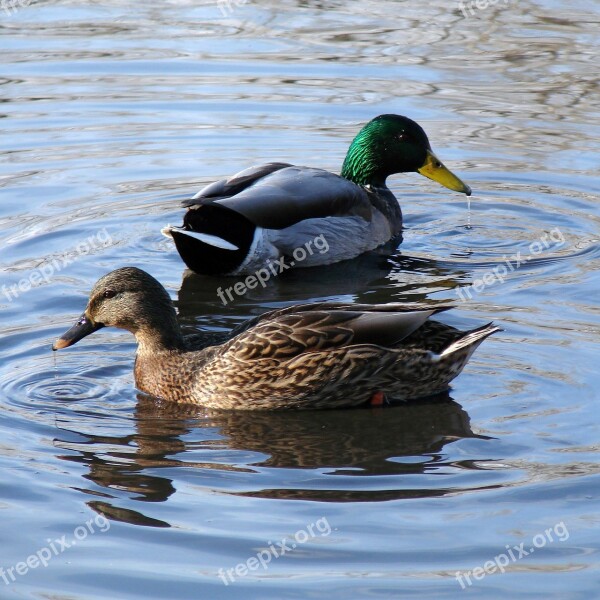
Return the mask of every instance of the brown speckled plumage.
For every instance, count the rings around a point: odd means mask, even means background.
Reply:
[[[383,392],[388,399],[416,399],[448,390],[449,382],[461,372],[476,347],[499,328],[489,324],[468,332],[462,332],[441,323],[427,320],[430,316],[449,307],[407,307],[399,304],[367,305],[324,303],[298,305],[266,313],[239,326],[228,336],[217,334],[182,336],[171,300],[161,284],[145,272],[133,267],[126,267],[107,274],[94,285],[85,313],[74,327],[55,343],[54,350],[68,346],[103,326],[121,327],[135,334],[138,344],[134,371],[137,388],[150,394],[171,401],[224,409],[310,409],[354,406],[368,402],[375,392]]]

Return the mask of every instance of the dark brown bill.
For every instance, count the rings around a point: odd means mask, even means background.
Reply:
[[[52,348],[53,350],[57,350],[68,347],[76,343],[83,338],[103,327],[105,325],[98,323],[94,323],[84,312],[76,323],[55,342]]]

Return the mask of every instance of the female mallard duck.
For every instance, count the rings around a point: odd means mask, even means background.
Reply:
[[[364,126],[354,139],[347,153],[340,176],[321,169],[295,166],[285,163],[271,163],[246,169],[227,179],[210,184],[183,205],[189,207],[181,227],[167,226],[162,232],[174,240],[177,250],[188,267],[197,273],[234,275],[253,272],[286,259],[286,268],[293,266],[307,267],[328,264],[352,258],[376,248],[397,237],[401,233],[402,215],[398,202],[386,185],[386,177],[396,173],[416,171],[452,190],[471,195],[471,189],[444,166],[433,153],[426,133],[417,123],[404,116],[387,114],[378,116]],[[307,250],[295,255],[297,249]]]
[[[449,307],[412,309],[398,304],[362,305],[320,303],[299,305],[268,312],[245,323],[225,338],[208,340],[182,335],[170,297],[162,285],[147,273],[135,267],[124,267],[105,275],[95,285],[84,313],[73,327],[54,343],[53,350],[67,347],[104,326],[112,326],[128,330],[135,335],[138,345],[134,371],[137,388],[165,400],[225,409],[311,409],[356,406],[370,401],[379,405],[384,398],[409,399],[424,397],[447,390],[450,382],[460,373],[475,349],[484,339],[500,329],[491,324],[466,332],[429,320],[430,316]]]

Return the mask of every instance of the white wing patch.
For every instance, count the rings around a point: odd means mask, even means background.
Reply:
[[[239,247],[220,237],[213,235],[199,232],[191,231],[178,227],[170,227],[168,231],[177,231],[178,233],[186,235],[214,247],[226,250],[235,251],[239,250]],[[164,232],[162,233],[168,237],[172,237]]]

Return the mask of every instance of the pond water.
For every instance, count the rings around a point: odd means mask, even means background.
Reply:
[[[599,193],[598,3],[533,0],[489,2],[316,1],[210,2],[179,0],[146,3],[53,1],[1,3],[2,153],[0,163],[0,357],[0,599],[385,598],[595,598],[600,565],[599,456],[600,228]],[[225,330],[266,309],[307,300],[366,302],[444,300],[457,305],[440,319],[465,329],[493,320],[504,329],[481,345],[447,398],[377,409],[255,414],[178,410],[136,392],[132,378],[133,338],[125,332],[105,330],[54,356],[50,344],[81,313],[91,286],[104,272],[133,264],[154,274],[171,291],[186,329]],[[205,184],[256,163],[280,160],[339,171],[349,142],[364,122],[387,112],[409,115],[424,126],[439,157],[474,189],[470,215],[464,197],[415,174],[394,176],[388,181],[401,202],[405,218],[404,242],[391,258],[375,253],[329,268],[291,272],[223,307],[215,291],[229,280],[190,275],[160,228],[182,220],[180,202]]]

